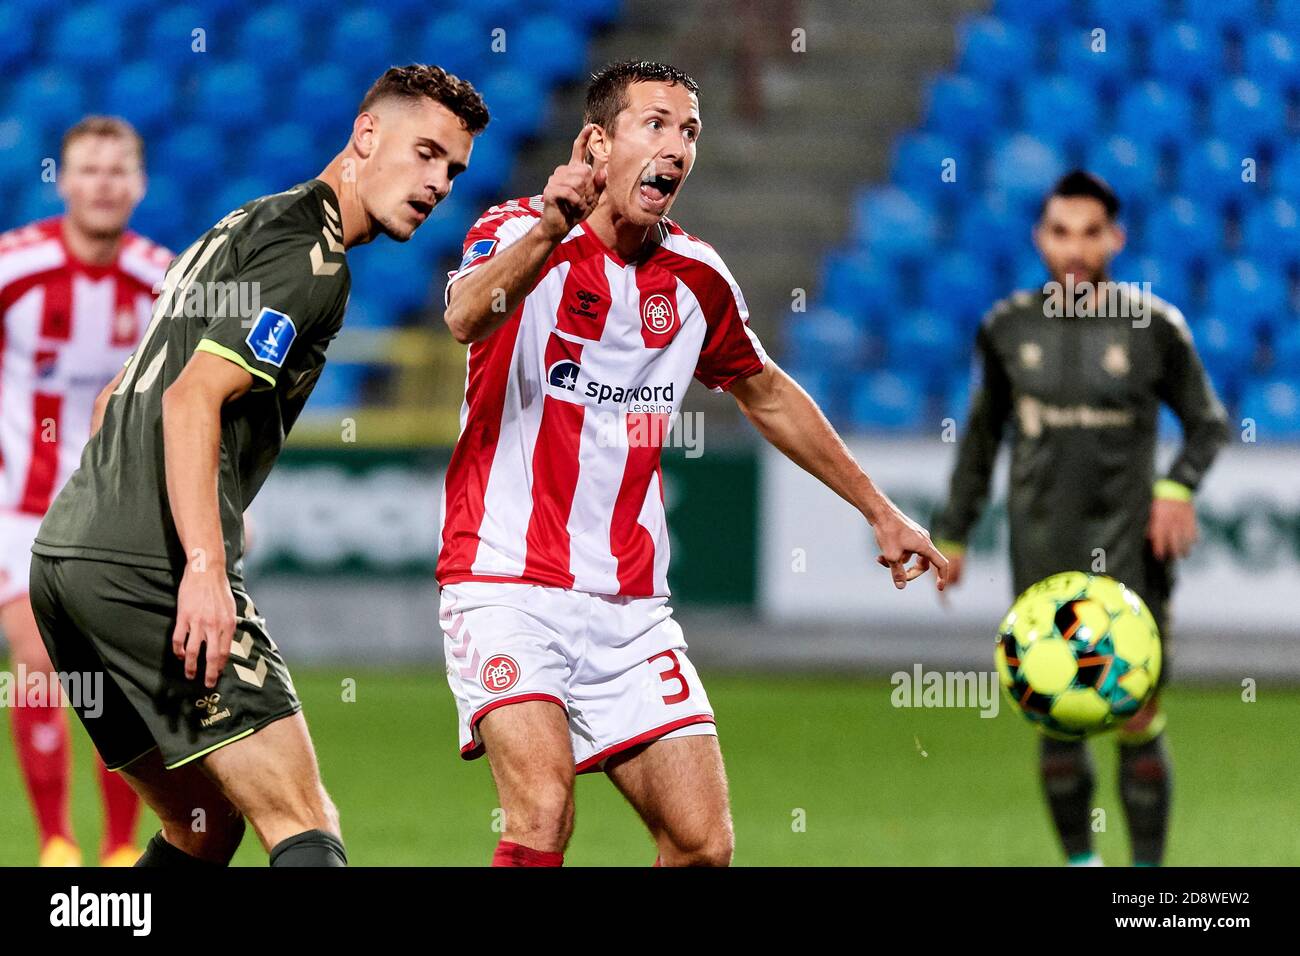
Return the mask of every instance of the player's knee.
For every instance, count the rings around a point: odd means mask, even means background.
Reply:
[[[666,865],[677,866],[721,867],[730,866],[734,851],[734,835],[729,822],[724,825],[720,824],[690,836],[675,835],[666,838],[667,846],[661,846],[660,858]]]
[[[507,810],[506,825],[507,831],[518,837],[520,842],[540,849],[563,848],[567,843],[574,827],[574,805],[572,787],[566,781],[554,780],[530,788],[525,799],[517,806]]]
[[[163,834],[168,843],[191,856],[214,863],[229,864],[245,835],[246,825],[244,817],[236,812],[221,812],[208,815],[204,814],[195,816],[192,820],[161,820]]]

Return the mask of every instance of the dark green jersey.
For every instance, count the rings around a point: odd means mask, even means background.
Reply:
[[[934,539],[964,543],[987,498],[992,469],[1005,426],[1010,423],[1012,450],[1008,505],[1013,576],[1017,592],[1059,570],[1097,570],[1098,557],[1104,558],[1104,572],[1142,592],[1153,572],[1144,537],[1154,490],[1158,406],[1166,403],[1182,422],[1184,445],[1163,480],[1175,494],[1192,492],[1227,439],[1226,416],[1194,348],[1187,325],[1177,309],[1151,295],[1142,301],[1136,289],[1125,289],[1126,303],[1105,316],[1061,316],[1043,291],[1019,292],[997,303],[983,321],[976,342],[978,386],[952,478],[948,506],[934,519]]]
[[[86,446],[79,467],[48,510],[32,550],[52,557],[83,557],[164,569],[182,569],[186,559],[171,515],[166,488],[161,399],[196,350],[211,352],[246,369],[254,379],[250,392],[223,406],[219,475],[219,502],[228,571],[236,581],[242,576],[243,514],[265,480],[324,365],[326,347],[341,327],[349,286],[337,197],[327,184],[315,179],[285,192],[254,200],[226,216],[172,262],[148,327],[107,407],[102,427]]]

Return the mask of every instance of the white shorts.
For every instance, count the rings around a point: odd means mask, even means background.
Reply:
[[[5,510],[0,512],[0,606],[27,595],[29,588],[31,549],[43,516]]]
[[[458,707],[461,756],[475,759],[485,752],[477,724],[490,711],[507,704],[530,700],[551,701],[565,709],[576,769],[579,773],[603,769],[604,761],[623,750],[659,739],[691,735],[716,735],[713,711],[696,672],[685,653],[686,643],[665,597],[634,598],[603,595],[518,583],[465,582],[442,587],[440,617],[449,683]]]

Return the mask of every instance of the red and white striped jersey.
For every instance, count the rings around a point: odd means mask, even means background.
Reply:
[[[763,368],[767,355],[747,323],[748,311],[738,286],[715,250],[665,218],[652,232],[655,248],[635,261],[624,261],[584,223],[574,228],[550,256],[531,292],[497,332],[470,347],[460,434],[448,469],[442,501],[442,540],[437,575],[440,585],[469,581],[517,581],[601,594],[666,596],[669,548],[659,454],[692,376],[718,392]],[[450,274],[448,288],[524,235],[542,215],[541,196],[513,200],[489,209],[467,234],[461,266]]]
[[[124,364],[149,321],[156,284],[160,282],[172,254],[135,233],[125,232],[116,262],[102,267],[76,261],[62,239],[62,217],[55,217],[0,234],[0,508],[41,516],[77,465],[89,435],[94,399]]]

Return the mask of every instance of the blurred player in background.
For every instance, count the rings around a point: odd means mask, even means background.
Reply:
[[[474,136],[488,124],[487,109],[473,87],[433,66],[413,65],[385,71],[361,102],[348,143],[317,178],[235,209],[195,241],[168,269],[153,317],[129,363],[105,389],[103,413],[81,462],[37,531],[31,574],[32,606],[49,654],[62,672],[109,672],[99,716],[77,710],[107,765],[122,772],[163,821],[138,865],[194,868],[229,863],[250,822],[274,866],[344,866],[347,862],[337,814],[320,781],[314,749],[286,666],[243,584],[243,514],[266,479],[322,370],[328,345],[341,328],[350,281],[344,250],[383,235],[406,242],[468,164]],[[191,825],[201,807],[207,827]]]
[[[80,121],[64,135],[56,183],[65,213],[0,235],[0,314],[3,348],[0,372],[0,624],[9,643],[13,668],[49,676],[53,670],[33,617],[27,590],[32,543],[46,509],[76,466],[89,435],[100,389],[118,373],[148,322],[157,288],[171,253],[125,228],[145,189],[143,144],[135,129],[119,118],[92,116]],[[79,865],[82,859],[71,830],[69,812],[70,753],[67,716],[59,705],[46,699],[10,709],[17,755],[35,813],[42,866]],[[105,824],[99,857],[104,865],[132,865],[140,854],[133,842],[140,801],[128,784],[97,761]]]
[[[447,472],[438,574],[448,679],[458,706],[462,756],[487,753],[506,821],[493,863],[508,866],[559,866],[573,829],[575,773],[604,770],[651,830],[662,865],[726,865],[733,841],[726,780],[712,711],[668,602],[668,543],[660,467],[660,449],[692,376],[717,392],[729,391],[762,436],[856,507],[873,527],[881,556],[899,588],[934,565],[942,588],[946,563],[926,534],[871,483],[808,395],[769,359],[748,325],[745,299],[715,249],[666,218],[695,162],[700,123],[696,81],[670,66],[642,61],[613,64],[592,77],[583,122],[567,164],[556,169],[542,193],[489,208],[465,237],[463,261],[449,279],[445,321],[458,341],[470,344],[462,429]]]
[[[1044,202],[1033,237],[1050,275],[1063,294],[1053,302],[1049,289],[1018,292],[996,304],[985,318],[976,338],[976,374],[980,379],[953,473],[947,506],[934,521],[936,540],[950,558],[952,584],[963,576],[963,547],[987,500],[992,470],[1006,424],[1013,426],[1009,503],[1011,562],[1016,593],[1059,571],[1102,572],[1134,589],[1150,607],[1168,647],[1173,562],[1189,553],[1197,534],[1192,495],[1227,438],[1226,415],[1200,362],[1183,316],[1175,307],[1128,285],[1109,283],[1109,264],[1124,246],[1124,231],[1116,221],[1120,202],[1105,181],[1077,170],[1062,178]],[[1163,734],[1167,722],[1156,695],[1118,731],[1121,791],[1135,865],[1158,865],[1163,857],[1171,796],[1171,769]],[[1040,768],[1051,815],[1071,864],[1099,865],[1091,844],[1090,815],[1094,778],[1086,745],[1042,737]],[[1157,418],[1161,402],[1169,406],[1183,424],[1183,447],[1164,476],[1155,481]]]

